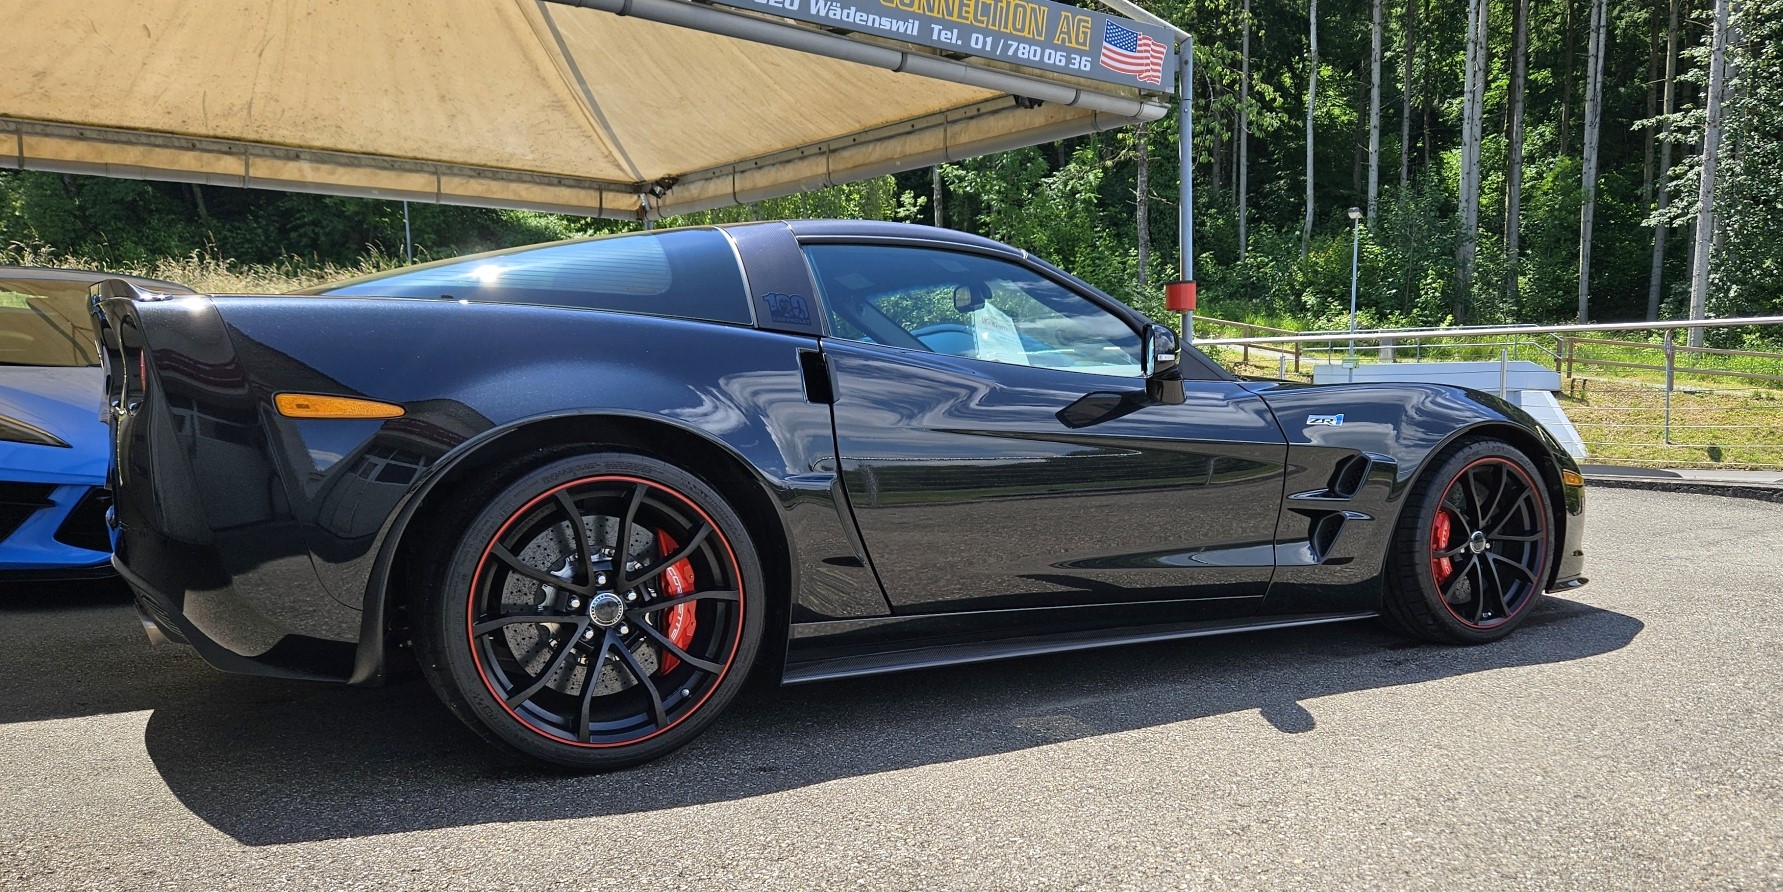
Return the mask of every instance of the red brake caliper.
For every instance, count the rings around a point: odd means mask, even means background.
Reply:
[[[696,602],[689,602],[669,609],[664,634],[678,647],[684,649],[692,642],[696,624]],[[693,569],[689,560],[684,559],[665,569],[661,577],[664,598],[673,598],[692,593],[695,589]],[[671,554],[678,548],[678,543],[664,531],[657,532],[657,542],[660,552],[666,555]],[[674,655],[665,651],[660,656],[660,671],[665,674],[673,670],[681,662]]]
[[[1446,582],[1453,573],[1452,558],[1434,556],[1449,549],[1452,530],[1452,522],[1448,508],[1439,508],[1433,523],[1431,536],[1432,560],[1432,568],[1434,579],[1439,586]]]

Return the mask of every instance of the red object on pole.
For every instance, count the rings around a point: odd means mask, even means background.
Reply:
[[[1192,281],[1174,281],[1165,284],[1166,309],[1173,312],[1193,312],[1196,308],[1196,283]]]

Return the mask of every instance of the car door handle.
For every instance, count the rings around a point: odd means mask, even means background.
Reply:
[[[811,403],[830,404],[835,403],[835,388],[827,358],[820,350],[799,349],[798,356],[806,397]]]

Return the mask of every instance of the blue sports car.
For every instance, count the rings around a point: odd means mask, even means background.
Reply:
[[[96,348],[87,290],[96,281],[121,277],[105,272],[0,266],[0,580],[109,576],[111,545],[104,518],[110,503],[106,483],[109,444],[103,414],[104,394],[100,355]],[[133,279],[142,288],[165,293],[191,293],[187,287],[157,280]]]

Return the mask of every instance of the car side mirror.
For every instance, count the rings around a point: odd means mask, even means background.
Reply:
[[[1180,345],[1174,332],[1162,325],[1152,323],[1145,326],[1142,332],[1143,362],[1147,396],[1158,403],[1181,404],[1185,398],[1180,370]]]

